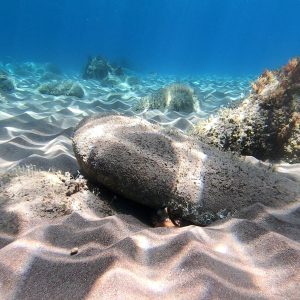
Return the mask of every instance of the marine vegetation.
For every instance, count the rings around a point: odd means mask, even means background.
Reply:
[[[66,81],[61,81],[63,82],[57,81],[53,81],[46,83],[42,84],[38,89],[38,90],[41,94],[45,94],[49,95],[58,96],[64,95],[65,96],[73,96],[79,98],[85,97],[84,96],[84,91],[82,87],[78,83],[68,80]]]
[[[173,84],[160,89],[149,95],[141,99],[135,106],[135,110],[140,111],[140,110],[157,109],[167,110],[189,113],[199,110],[199,102],[197,97],[195,94],[193,89],[188,86],[181,84]]]
[[[233,108],[224,108],[218,111],[216,115],[210,117],[206,120],[200,121],[196,126],[193,133],[205,142],[216,146],[224,150],[229,150],[242,155],[251,155],[259,159],[279,160],[284,160],[291,163],[300,162],[300,57],[289,60],[287,65],[278,70],[272,71],[266,70],[252,85],[252,90],[249,96],[243,100],[240,104]]]

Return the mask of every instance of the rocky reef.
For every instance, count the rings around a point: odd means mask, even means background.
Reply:
[[[166,208],[173,220],[179,219],[199,225],[206,225],[217,219],[240,210],[258,201],[269,206],[279,207],[287,203],[292,202],[299,198],[299,188],[296,183],[264,167],[254,166],[229,153],[225,153],[213,147],[173,130],[164,130],[159,127],[139,118],[113,114],[104,114],[83,120],[78,126],[73,137],[73,147],[76,158],[83,173],[91,181],[106,187],[115,193],[131,200],[150,207],[159,209]]]
[[[83,98],[84,96],[84,91],[80,84],[77,83],[69,80],[65,81],[53,81],[42,84],[38,89],[38,90],[41,94],[45,94],[49,95],[58,96],[64,95],[65,96],[73,96],[79,98]]]
[[[287,65],[278,70],[272,71],[266,70],[252,85],[252,90],[249,96],[238,104],[236,107],[220,109],[216,115],[212,116],[205,120],[198,123],[193,133],[203,141],[224,150],[229,150],[242,155],[250,155],[263,160],[268,159],[272,161],[282,160],[292,163],[300,162],[300,57],[289,60]]]
[[[188,86],[181,84],[172,84],[161,89],[141,99],[135,106],[135,110],[139,111],[143,110],[154,109],[160,109],[169,111],[173,111],[189,113],[199,110],[199,102],[195,94],[193,89]]]
[[[15,89],[13,81],[10,79],[5,71],[0,70],[0,92],[9,93],[13,91]]]
[[[89,57],[86,65],[84,69],[83,76],[84,79],[92,79],[101,80],[105,79],[110,76],[108,75],[123,76],[124,74],[123,69],[119,66],[115,66],[109,63],[107,60],[100,56],[96,56],[92,57]]]

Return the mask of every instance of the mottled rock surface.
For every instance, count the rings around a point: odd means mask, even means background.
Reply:
[[[162,88],[143,98],[136,104],[135,109],[138,111],[142,110],[155,109],[160,109],[170,111],[175,111],[180,112],[191,113],[199,110],[199,100],[195,94],[193,89],[188,86],[180,84],[173,84]]]
[[[258,202],[277,207],[296,200],[299,196],[299,188],[296,183],[283,177],[262,166],[254,166],[232,155],[206,145],[192,138],[183,135],[175,131],[166,131],[139,118],[108,114],[87,119],[80,123],[74,135],[73,144],[75,155],[82,170],[89,179],[102,185],[127,198],[145,205],[158,208],[168,207],[170,213],[199,225],[206,225],[216,218],[217,214],[226,211],[234,212],[254,203]]]
[[[203,141],[216,146],[224,150],[229,150],[244,155],[250,155],[259,159],[284,160],[290,163],[295,163],[300,162],[300,58],[293,58],[287,65],[280,69],[275,71],[265,71],[252,85],[252,93],[236,107],[221,109],[216,115],[211,117],[207,120],[200,121],[196,127],[194,133]]]
[[[64,95],[65,96],[73,96],[79,98],[83,98],[84,96],[84,91],[80,84],[69,80],[67,81],[61,81],[63,82],[57,81],[53,81],[46,83],[42,84],[38,89],[41,94],[45,94],[49,95],[58,96]]]
[[[109,75],[121,76],[125,75],[123,69],[119,66],[114,66],[111,64],[104,58],[100,56],[94,56],[88,58],[88,61],[84,69],[83,76],[84,79],[90,79],[101,80],[105,79],[110,76]]]

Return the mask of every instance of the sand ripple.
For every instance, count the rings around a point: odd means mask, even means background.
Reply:
[[[242,217],[206,228],[191,226],[179,229],[161,228],[149,228],[134,217],[121,215],[101,219],[92,215],[82,215],[74,213],[62,221],[37,227],[23,235],[0,250],[0,281],[8,283],[0,288],[2,297],[17,299],[186,299],[187,295],[191,299],[296,299],[299,295],[298,287],[300,260],[300,249],[299,242],[300,224],[299,219],[300,209],[299,205],[282,211],[273,211],[261,206],[252,206],[246,213],[252,217],[247,220]],[[71,257],[70,252],[73,247],[78,247],[78,254]]]
[[[33,74],[25,78],[14,77],[17,84],[16,92],[1,98],[0,103],[1,108],[0,117],[0,171],[5,171],[20,165],[31,163],[37,166],[37,168],[44,169],[52,164],[54,168],[74,172],[78,168],[71,149],[71,136],[74,126],[84,117],[98,112],[113,111],[133,115],[137,114],[133,109],[133,105],[143,96],[165,85],[177,81],[172,77],[146,77],[140,80],[140,84],[132,86],[122,82],[111,87],[102,85],[96,81],[81,80],[75,76],[70,79],[79,80],[86,90],[86,98],[78,100],[72,97],[57,97],[38,94],[37,89],[40,80]],[[200,77],[200,79],[187,78],[182,81],[191,85],[199,96],[201,111],[197,113],[186,114],[175,112],[166,113],[156,110],[138,113],[138,115],[150,121],[166,126],[175,127],[183,131],[187,131],[201,118],[205,118],[221,106],[239,100],[242,95],[248,92],[250,78],[242,78],[238,80],[227,78]],[[67,165],[61,162],[67,157]]]
[[[0,209],[0,227],[4,224],[5,231],[0,230],[0,299],[192,299],[299,299],[300,237],[300,203],[276,211],[258,204],[241,212],[240,216],[206,228],[191,226],[183,228],[152,228],[133,216],[120,214],[102,219],[96,212],[85,211],[54,220],[30,220],[36,225],[24,220],[24,216],[5,209],[5,198]],[[168,83],[175,82],[175,78],[151,76],[141,80],[140,84],[133,87],[123,83],[113,87],[104,87],[95,81],[81,81],[88,95],[80,101],[71,97],[40,96],[36,91],[39,82],[34,77],[25,79],[16,77],[17,91],[7,97],[0,97],[0,170],[5,171],[19,165],[32,164],[41,169],[53,168],[75,172],[77,168],[71,145],[71,137],[74,127],[83,117],[97,112],[112,111],[133,114],[132,105],[142,96]],[[149,111],[140,113],[140,116],[164,126],[171,126],[186,131],[200,119],[217,110],[220,106],[232,103],[249,91],[249,79],[222,79],[210,77],[186,78],[199,95],[201,112],[186,115],[174,112]],[[299,166],[281,165],[278,170],[294,180],[299,180]],[[69,254],[74,247],[78,247],[78,255]]]

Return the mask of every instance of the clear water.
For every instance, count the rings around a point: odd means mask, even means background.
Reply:
[[[300,44],[300,29],[299,22],[300,0],[294,0],[126,0],[29,0],[1,1],[0,20],[0,34],[1,38],[0,61],[51,61],[67,69],[77,70],[82,68],[88,55],[101,54],[112,60],[125,61],[139,71],[173,74],[200,74],[205,73],[239,75],[259,73],[266,68],[276,68],[285,63],[291,57],[299,54]]]
[[[111,161],[110,154],[116,158],[115,169],[119,162],[123,174],[127,165],[140,166],[128,180],[122,176],[122,182],[146,184],[141,190],[156,197],[160,189],[153,189],[154,184],[147,185],[147,180],[152,177],[161,189],[163,181],[170,194],[170,206],[174,206],[173,195],[189,195],[190,188],[202,206],[186,202],[192,213],[214,202],[225,204],[216,216],[206,212],[203,222],[207,224],[215,218],[224,219],[235,210],[227,208],[234,202],[239,207],[259,201],[233,219],[229,218],[211,228],[186,227],[172,230],[147,227],[147,223],[160,226],[167,216],[163,209],[155,214],[116,195],[119,189],[108,192],[102,186],[92,191],[98,196],[82,190],[83,181],[72,145],[73,130],[85,116],[110,111],[132,115],[186,132],[199,122],[217,112],[223,106],[234,105],[249,94],[251,82],[265,69],[274,69],[286,64],[289,59],[300,54],[300,0],[1,0],[0,5],[0,299],[123,299],[173,299],[299,299],[300,238],[300,164],[280,164],[271,166],[272,174],[262,171],[246,173],[249,164],[264,165],[252,157],[248,157],[245,164],[232,159],[233,168],[226,157],[198,152],[196,144],[180,143],[180,137],[174,143],[161,136],[158,141],[162,147],[149,162],[150,170],[158,166],[156,174],[142,174],[146,167],[130,159],[128,153],[137,160],[159,145],[151,140],[152,134],[148,133],[149,143],[138,135],[126,133],[124,139],[128,152],[123,158],[121,129],[109,143],[96,142],[103,150],[104,162]],[[188,112],[158,109],[137,111],[133,107],[142,98],[167,85],[178,82],[189,85],[194,90],[199,110]],[[103,55],[107,60],[124,66],[124,76],[111,75],[103,80],[84,79],[82,75],[89,55]],[[53,79],[60,83],[69,79],[83,88],[85,95],[81,99],[67,93],[59,96],[41,93],[39,88]],[[289,126],[281,126],[280,141],[292,130]],[[62,73],[50,74],[48,62],[53,63]],[[281,196],[284,207],[275,210],[272,206],[274,194],[276,206]],[[2,90],[3,82],[14,84],[15,88],[7,92]],[[115,207],[119,213],[111,218],[101,218],[115,212]],[[289,178],[276,177],[277,171]],[[297,124],[297,114],[291,123]],[[57,170],[61,173],[39,171]],[[230,135],[236,134],[229,126]],[[121,178],[118,174],[109,179]],[[71,173],[77,180],[70,180]]]
[[[273,69],[283,65],[292,57],[300,54],[300,29],[299,22],[300,0],[294,0],[105,0],[12,0],[2,1],[0,13],[0,66],[14,83],[15,88],[11,93],[0,92],[0,171],[28,164],[33,164],[44,170],[50,167],[67,170],[74,170],[78,168],[72,149],[71,137],[74,127],[83,117],[99,112],[112,110],[122,113],[136,114],[150,121],[188,131],[200,120],[214,113],[221,107],[243,98],[250,92],[250,83],[266,68]],[[175,82],[187,84],[193,88],[198,97],[200,110],[186,114],[181,112],[153,110],[141,113],[134,110],[134,105],[143,97],[162,87]],[[114,78],[113,85],[103,81],[82,79],[83,70],[89,55],[102,55],[109,61],[125,66],[125,76]],[[86,94],[82,97],[44,95],[39,92],[39,86],[53,79],[60,81],[71,80],[81,85]],[[46,62],[54,63],[63,73],[48,78]],[[131,75],[138,84],[128,83]]]

